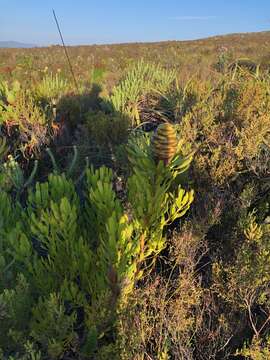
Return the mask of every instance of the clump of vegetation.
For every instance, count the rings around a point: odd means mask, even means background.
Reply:
[[[1,264],[4,276],[0,283],[3,290],[1,301],[2,318],[7,328],[3,334],[3,339],[0,345],[5,354],[12,355],[16,352],[23,354],[25,342],[30,341],[40,345],[41,352],[56,359],[70,353],[78,354],[82,351],[87,356],[100,352],[99,346],[116,346],[113,340],[106,340],[106,336],[116,336],[114,327],[118,316],[128,305],[128,300],[135,286],[153,267],[158,254],[166,247],[165,227],[187,212],[193,200],[193,190],[185,190],[179,184],[175,190],[170,190],[176,176],[186,170],[191,159],[182,159],[178,153],[167,167],[160,161],[157,166],[150,154],[150,145],[140,148],[136,142],[129,146],[132,174],[127,182],[131,208],[128,216],[112,188],[112,171],[104,166],[97,170],[89,168],[86,173],[86,184],[84,205],[80,202],[72,181],[66,179],[65,175],[49,175],[47,182],[36,184],[34,189],[29,191],[25,209],[18,203],[13,204],[8,194],[3,191],[1,202],[1,212],[2,230],[1,247],[3,251]],[[141,207],[142,201],[147,205],[146,209]],[[20,298],[21,303],[16,303],[16,297]],[[15,217],[10,218],[11,211]]]
[[[47,144],[51,135],[52,131],[51,125],[41,108],[36,104],[30,93],[26,90],[21,89],[19,82],[14,82],[10,89],[6,82],[2,82],[0,89],[0,120],[1,126],[7,135],[12,138],[14,151],[18,148],[24,156],[29,156],[40,151],[41,147]]]
[[[175,79],[175,71],[163,69],[161,67],[154,64],[149,64],[141,61],[129,70],[126,75],[113,90],[112,94],[108,100],[108,104],[112,109],[114,111],[120,112],[127,115],[131,120],[134,125],[139,125],[142,121],[141,116],[146,98],[152,94],[155,95],[160,93],[162,94],[166,92]]]
[[[269,79],[266,55],[262,53],[261,41],[269,41],[266,33],[259,38],[250,36],[248,45],[236,37],[180,43],[121,45],[88,47],[69,50],[80,89],[74,89],[60,47],[35,49],[35,62],[31,50],[8,50],[8,56],[0,49],[5,67],[0,82],[0,357],[11,360],[46,359],[121,359],[125,360],[168,359],[199,360],[220,359],[268,359],[270,328],[269,276],[270,227],[270,122]],[[247,63],[239,61],[245,57],[258,66],[244,69]]]

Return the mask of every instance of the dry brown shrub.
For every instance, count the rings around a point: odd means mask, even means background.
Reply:
[[[147,278],[144,284],[134,292],[129,309],[123,314],[119,323],[120,339],[120,346],[123,359],[166,359],[193,360],[193,338],[201,322],[200,307],[202,292],[197,269],[203,250],[202,234],[186,226],[180,234],[174,233],[171,240],[170,255],[163,269]]]

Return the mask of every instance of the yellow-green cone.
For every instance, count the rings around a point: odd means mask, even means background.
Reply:
[[[174,126],[168,123],[164,123],[160,125],[159,125],[154,134],[151,141],[152,150],[155,158],[157,161],[162,160],[166,164],[168,164],[171,160],[175,154],[177,149],[177,142],[178,144],[176,133]]]

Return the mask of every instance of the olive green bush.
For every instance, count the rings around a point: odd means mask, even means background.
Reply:
[[[129,211],[127,212],[113,189],[113,172],[104,166],[96,170],[89,168],[86,173],[86,181],[83,202],[78,196],[73,181],[62,174],[50,174],[47,181],[39,183],[29,190],[25,206],[12,200],[6,192],[1,193],[0,211],[1,229],[1,268],[4,276],[1,280],[1,295],[0,299],[1,319],[5,324],[5,328],[1,327],[0,344],[2,351],[9,356],[25,356],[25,347],[27,343],[31,344],[46,357],[57,359],[67,356],[101,356],[107,347],[117,347],[117,317],[128,307],[128,300],[139,280],[150,271],[157,256],[166,246],[164,228],[187,212],[193,200],[193,190],[185,190],[178,184],[174,190],[172,186],[177,175],[187,170],[192,157],[183,158],[177,153],[169,166],[165,166],[161,161],[157,165],[151,156],[149,143],[141,147],[134,141],[128,148],[131,164],[131,173],[128,183],[128,190],[130,194]],[[140,191],[141,198],[134,199],[134,193]],[[161,213],[157,203],[163,209]]]

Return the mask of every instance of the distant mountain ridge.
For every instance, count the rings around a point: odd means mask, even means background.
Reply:
[[[15,41],[0,41],[0,48],[32,48],[37,46],[33,44],[31,44],[23,43]]]

